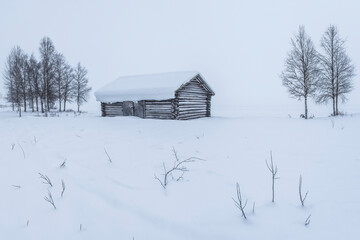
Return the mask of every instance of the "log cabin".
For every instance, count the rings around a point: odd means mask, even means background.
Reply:
[[[96,100],[101,102],[101,112],[103,117],[108,116],[135,116],[143,118],[158,119],[166,119],[187,120],[211,116],[211,99],[215,94],[214,92],[206,82],[203,76],[199,72],[191,71],[186,72],[178,72],[133,76],[121,77],[112,82],[95,92]]]

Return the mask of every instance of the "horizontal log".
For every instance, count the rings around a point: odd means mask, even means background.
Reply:
[[[151,100],[144,100],[145,105],[146,104],[151,104],[149,103],[156,104],[165,104],[163,103],[167,104],[165,103],[170,103],[174,100],[172,99],[170,100],[161,100],[157,101],[153,100],[155,101]]]
[[[206,112],[202,112],[204,113],[179,113],[178,116],[179,118],[183,117],[198,116],[206,116]]]
[[[190,104],[188,105],[192,104],[205,105],[207,104],[207,101],[203,101],[197,100],[199,101],[191,100],[181,100],[183,101],[179,101],[178,106],[182,105],[186,105]]]
[[[123,104],[105,104],[102,106],[123,106]]]
[[[188,117],[197,116],[205,117],[206,115],[206,113],[179,113],[178,118],[184,118]]]
[[[199,87],[199,88],[184,87],[176,91],[178,94],[185,93],[191,93],[196,94],[207,95],[208,93],[208,92],[204,90],[205,89]]]
[[[178,94],[176,95],[177,97],[184,96],[196,96],[203,97],[207,97],[208,93],[203,93],[191,91],[181,91],[176,93]]]
[[[197,113],[206,113],[207,111],[207,109],[187,109],[183,110],[180,110],[177,112],[181,113],[185,113],[183,114],[190,113],[188,114]]]
[[[205,107],[209,106],[208,104],[204,103],[199,103],[201,104],[197,103],[191,103],[189,104],[179,104],[178,107],[183,107],[187,108],[192,107]]]
[[[174,119],[174,116],[145,116],[145,118],[150,119]]]

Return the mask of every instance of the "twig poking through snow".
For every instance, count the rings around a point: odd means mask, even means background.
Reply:
[[[106,150],[106,148],[104,148],[104,150],[107,156],[110,163],[112,163],[112,161],[109,155]]]
[[[11,146],[11,150],[13,150],[15,146],[14,142]]]
[[[55,210],[56,208],[52,195],[50,191],[48,191],[48,196],[46,196],[45,195],[44,200],[50,203],[54,208]]]
[[[252,213],[254,214],[255,212],[255,200],[253,203]]]
[[[169,169],[167,169],[164,162],[163,163],[163,167],[164,171],[163,175],[163,179],[161,179],[155,174],[154,173],[154,178],[159,181],[159,182],[165,190],[167,186],[169,181],[169,177],[172,177],[173,180],[178,181],[182,179],[184,179],[183,178],[184,173],[190,170],[183,164],[187,163],[194,162],[198,160],[205,161],[205,160],[196,157],[192,157],[182,160],[178,157],[176,150],[173,147],[173,152],[175,159],[173,166]],[[179,175],[175,178],[172,174],[179,171]]]
[[[241,211],[242,215],[242,217],[246,220],[247,218],[245,213],[244,210],[247,204],[247,199],[244,204],[241,194],[240,186],[239,183],[236,183],[237,200],[236,200],[233,198],[232,198],[234,202],[236,207]]]
[[[307,218],[304,223],[305,226],[308,226],[309,225],[311,220],[310,221],[311,213]]]
[[[29,220],[27,220],[27,222],[26,226],[29,226]]]
[[[11,185],[15,188],[21,189],[20,188],[22,187],[19,185]]]
[[[279,179],[276,175],[278,171],[277,165],[274,165],[272,157],[272,151],[270,151],[270,156],[271,158],[270,165],[267,160],[265,160],[267,167],[271,173],[272,177],[272,202],[274,202],[275,182],[275,180]]]
[[[82,230],[82,224],[80,224],[79,229],[81,232]]]
[[[60,180],[62,181],[62,188],[61,197],[63,197],[64,192],[66,188],[64,180]]]
[[[306,192],[305,196],[302,196],[302,177],[300,174],[299,181],[299,196],[301,203],[302,206],[304,206],[304,203],[308,194],[309,191]]]
[[[18,144],[22,151],[24,159],[26,158],[25,153],[20,143],[18,143]]]
[[[47,184],[51,186],[52,187],[53,186],[51,182],[51,181],[47,175],[44,175],[40,173],[37,173],[40,175],[40,179],[42,179],[44,184]]]
[[[61,165],[58,167],[62,168],[65,168],[66,166],[66,158]]]

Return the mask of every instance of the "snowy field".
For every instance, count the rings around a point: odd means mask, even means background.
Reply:
[[[188,121],[145,120],[134,117],[100,118],[96,112],[76,116],[72,113],[47,118],[26,114],[21,118],[11,111],[0,110],[0,190],[0,239],[133,239],[137,240],[192,239],[358,239],[360,216],[360,114],[355,114],[337,118],[321,117],[305,121],[285,111],[268,111],[239,108],[235,115],[214,113],[215,117]],[[161,177],[163,161],[168,167],[175,161],[172,148],[176,149],[180,159],[195,157],[206,160],[185,164],[188,169],[182,181],[171,181],[165,191],[153,175]],[[271,176],[264,161],[270,159],[270,150],[277,165],[279,178],[275,184],[275,203],[271,203]],[[241,186],[243,197],[249,200],[245,210],[248,219],[244,220],[231,199],[236,196],[236,182]],[[298,193],[299,174],[303,175],[303,192],[310,191],[303,208],[300,203]],[[38,173],[48,175],[54,187],[42,183]],[[50,190],[56,206],[56,210],[44,199]],[[304,222],[311,213],[310,224],[305,227]],[[62,198],[62,179],[66,187]],[[255,201],[255,213],[251,209]],[[60,167],[64,160],[66,167]],[[111,164],[104,148],[111,159]]]

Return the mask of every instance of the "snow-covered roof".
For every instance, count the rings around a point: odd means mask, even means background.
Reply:
[[[180,72],[164,73],[121,77],[111,82],[95,92],[96,100],[102,102],[115,102],[128,101],[151,100],[161,100],[173,98],[176,90],[199,74],[199,72],[193,71],[187,71],[185,72]]]

